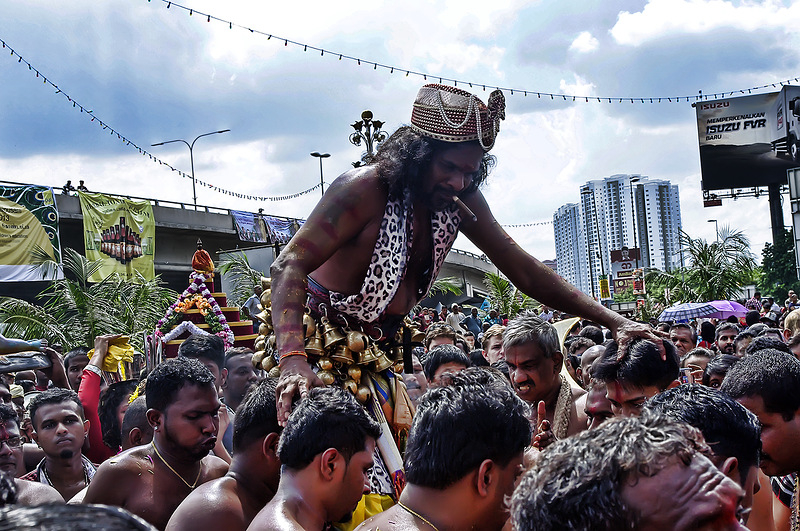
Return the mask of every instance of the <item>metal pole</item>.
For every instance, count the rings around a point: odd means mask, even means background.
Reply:
[[[230,129],[215,131],[199,135],[190,143],[183,139],[179,139],[173,140],[152,144],[151,147],[161,146],[161,145],[178,142],[182,142],[188,146],[190,152],[191,172],[193,190],[193,201],[195,210],[197,206],[196,183],[193,161],[193,147],[195,143],[199,138],[211,135],[225,133],[230,131]]]
[[[320,170],[320,181],[322,194],[321,197],[324,197],[324,183],[323,174],[322,159],[330,157],[330,153],[321,153],[316,151],[309,154],[313,157],[319,158]]]

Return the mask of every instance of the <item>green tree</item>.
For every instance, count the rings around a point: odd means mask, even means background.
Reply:
[[[54,281],[36,297],[42,304],[33,304],[19,299],[8,297],[0,298],[0,331],[8,337],[27,339],[45,338],[52,344],[61,344],[65,351],[82,346],[92,346],[96,336],[104,334],[117,333],[129,335],[133,346],[139,350],[143,349],[143,333],[151,331],[178,294],[162,285],[158,276],[149,281],[137,273],[136,280],[127,280],[114,273],[99,283],[89,283],[89,277],[100,269],[101,261],[90,261],[73,249],[65,248],[63,255],[63,265],[64,277]],[[47,257],[36,256],[41,271],[51,270],[60,266]]]
[[[749,250],[749,241],[741,231],[733,230],[728,227],[721,227],[718,241],[709,242],[700,238],[694,239],[681,230],[680,243],[687,265],[667,272],[654,269],[647,272],[646,283],[648,296],[667,305],[679,302],[702,302],[729,299],[735,296],[743,286],[753,282],[757,273],[755,257]]]
[[[438,293],[446,294],[450,293],[457,296],[462,294],[462,283],[457,277],[446,277],[442,278],[437,278],[432,285],[427,297],[431,297]]]
[[[626,289],[614,294],[613,301],[616,303],[636,301],[638,297],[634,293],[633,288],[630,287]]]
[[[500,315],[506,315],[510,318],[514,317],[521,309],[531,309],[540,304],[517,289],[509,280],[499,274],[486,272],[483,282],[488,290],[488,297],[492,308],[498,310]]]
[[[759,283],[760,289],[766,294],[774,296],[779,305],[787,296],[789,290],[800,291],[800,282],[797,277],[794,249],[794,239],[792,230],[784,230],[779,240],[772,244],[766,243],[763,250],[762,273]]]
[[[268,277],[269,276],[251,266],[246,254],[240,252],[237,254],[232,254],[221,261],[217,268],[220,275],[225,275],[226,279],[230,286],[227,292],[228,299],[233,306],[239,307],[253,294],[255,286],[260,284],[262,276]]]

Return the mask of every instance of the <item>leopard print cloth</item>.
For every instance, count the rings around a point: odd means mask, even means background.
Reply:
[[[369,268],[359,294],[352,295],[330,292],[330,298],[333,308],[339,312],[352,316],[363,322],[373,322],[379,319],[392,300],[406,272],[406,267],[413,240],[413,207],[410,191],[406,189],[402,196],[389,196]],[[460,211],[454,208],[431,213],[431,230],[433,241],[433,260],[428,284],[423,293],[423,297],[428,293],[444,261],[456,238],[461,220]]]

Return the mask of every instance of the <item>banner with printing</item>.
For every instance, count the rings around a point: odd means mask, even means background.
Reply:
[[[269,241],[267,237],[263,222],[257,214],[248,212],[231,210],[240,240],[249,242],[266,243]]]
[[[33,265],[34,253],[40,250],[57,263],[61,263],[58,214],[51,188],[32,185],[26,186],[0,186],[0,281],[32,281],[51,280],[64,277],[61,269],[46,271]]]
[[[292,237],[294,232],[296,232],[296,220],[283,219],[270,216],[263,216],[263,218],[267,228],[267,232],[272,243],[287,243]]]
[[[84,224],[84,238],[87,260],[103,260],[102,268],[89,279],[93,282],[99,282],[115,272],[127,279],[136,279],[136,271],[149,280],[154,278],[155,225],[152,206],[148,201],[136,201],[120,197],[96,193],[78,192]]]

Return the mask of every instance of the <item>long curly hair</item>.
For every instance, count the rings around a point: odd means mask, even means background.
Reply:
[[[422,135],[409,126],[402,126],[393,133],[389,138],[382,142],[374,155],[366,158],[365,162],[377,166],[381,177],[389,186],[389,194],[397,194],[407,187],[414,193],[421,193],[423,177],[433,158],[437,153],[453,147],[455,144],[426,137]],[[474,192],[486,179],[490,171],[496,163],[496,157],[485,152],[480,165],[479,174],[464,191],[465,195]],[[474,143],[478,145],[477,139]]]

